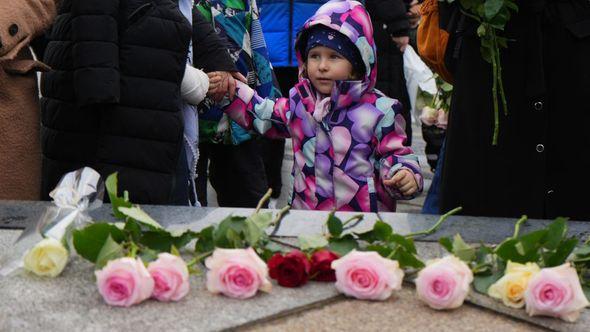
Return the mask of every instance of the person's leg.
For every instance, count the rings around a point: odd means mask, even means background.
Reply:
[[[210,175],[211,182],[217,193],[219,206],[228,207],[246,207],[253,208],[257,206],[258,202],[266,192],[268,188],[264,165],[260,154],[260,150],[257,140],[249,140],[237,146],[220,146],[211,156]]]
[[[266,177],[268,181],[268,186],[273,190],[271,197],[276,198],[280,197],[282,186],[282,164],[284,156],[285,143],[285,139],[268,139],[264,138],[259,141],[259,143],[261,150],[261,156],[264,163]]]
[[[199,158],[197,164],[197,176],[195,182],[196,190],[198,199],[202,206],[208,206],[207,195],[208,167],[209,161],[209,152],[211,143],[200,142],[199,145]]]
[[[176,172],[175,176],[176,176],[173,192],[170,202],[170,205],[189,205],[189,170],[187,161],[186,156],[184,142],[181,146],[180,156],[177,165]]]

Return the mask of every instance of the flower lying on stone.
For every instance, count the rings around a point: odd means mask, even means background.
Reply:
[[[573,322],[577,320],[582,309],[590,304],[587,300],[581,287],[577,272],[568,262],[560,266],[549,268],[545,268],[532,277],[525,292],[526,311],[531,316],[539,315],[557,317],[569,322]]]
[[[404,273],[399,267],[399,262],[384,258],[374,251],[364,252],[353,250],[341,258],[332,262],[332,267],[335,271],[336,277],[336,281],[335,285],[339,292],[351,297],[368,300],[386,300],[391,296],[392,291],[401,289]]]
[[[210,257],[205,260],[205,265],[208,270],[206,277],[207,279],[207,289],[213,293],[221,293],[229,297],[241,299],[249,298],[255,295],[259,289],[266,292],[270,292],[273,286],[268,279],[268,273],[267,266],[252,248],[242,249],[223,249],[217,248]]]
[[[178,301],[188,294],[190,286],[189,281],[189,272],[186,264],[180,257],[167,253],[160,253],[157,260],[149,263],[147,269],[154,281],[153,297],[160,301]]]
[[[440,259],[436,259],[428,262],[426,267],[419,272],[416,281],[416,288],[418,297],[432,308],[436,310],[457,308],[462,305],[470,289],[470,284],[473,280],[473,274],[469,267],[462,261],[454,256],[450,255]]]
[[[331,265],[333,261],[339,258],[338,255],[328,250],[322,249],[312,254],[311,259],[311,278],[316,281],[324,281],[331,282],[336,281],[336,277],[334,269],[332,269]]]
[[[115,306],[122,306],[127,307],[141,302],[151,296],[154,288],[154,280],[143,263],[139,258],[124,257],[109,261],[103,269],[95,271],[98,290],[107,304]]]
[[[499,299],[507,306],[515,308],[521,308],[525,305],[524,294],[530,280],[534,275],[540,271],[539,266],[535,263],[520,264],[509,261],[507,264],[504,276],[489,287],[488,291],[488,295],[494,298]]]
[[[304,285],[308,281],[311,268],[311,265],[305,253],[298,250],[294,250],[284,255],[277,253],[272,256],[268,262],[268,267],[270,276],[272,279],[276,279],[279,285],[285,287],[298,287]]]
[[[56,277],[62,272],[68,262],[69,252],[60,241],[49,237],[42,240],[26,253],[24,259],[24,268],[40,276]]]

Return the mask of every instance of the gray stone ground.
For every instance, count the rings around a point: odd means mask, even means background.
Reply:
[[[425,145],[419,125],[413,124],[413,138],[412,147],[419,158],[424,178],[424,189],[423,194],[412,200],[408,201],[398,201],[398,205],[397,212],[414,213],[420,213],[424,201],[432,180],[433,175],[427,163],[424,150]],[[278,209],[288,204],[288,199],[292,186],[292,181],[290,175],[293,163],[293,155],[291,141],[289,138],[286,143],[282,169],[282,178],[283,184],[280,197],[274,203]],[[209,182],[208,187],[208,200],[210,208],[218,206],[215,192]]]

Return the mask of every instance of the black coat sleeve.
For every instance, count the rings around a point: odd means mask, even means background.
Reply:
[[[367,9],[371,16],[372,20],[376,23],[385,25],[384,28],[387,32],[389,34],[393,36],[408,36],[409,22],[407,15],[407,6],[405,0],[366,0],[365,3]]]
[[[101,103],[118,103],[120,99],[120,82],[119,61],[118,30],[119,0],[73,0],[71,10],[73,78],[74,93],[76,102],[79,106]]]
[[[216,33],[212,25],[196,8],[193,12],[193,66],[196,68],[203,68],[204,72],[219,71],[238,71],[233,61],[231,58],[225,40]]]

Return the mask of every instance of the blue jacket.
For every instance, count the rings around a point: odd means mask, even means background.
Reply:
[[[295,36],[305,21],[315,13],[318,8],[329,0],[259,0],[257,1],[261,16],[261,22],[263,29],[266,42],[269,45],[270,61],[274,67],[297,67],[297,61],[294,50],[294,46]]]

